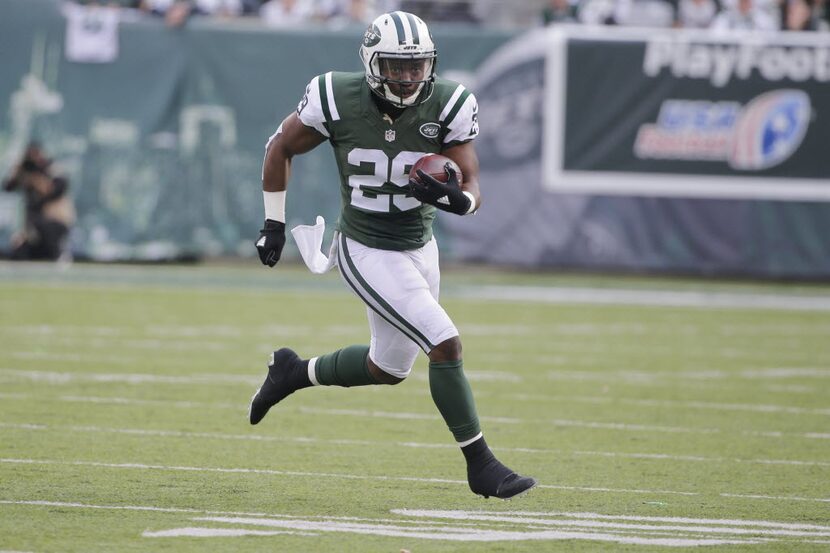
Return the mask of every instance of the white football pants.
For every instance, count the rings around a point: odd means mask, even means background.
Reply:
[[[427,353],[444,341],[458,335],[458,330],[438,301],[440,277],[438,248],[435,239],[418,249],[402,251],[382,250],[368,247],[339,234],[337,258],[340,275],[353,292],[366,304],[371,336],[369,356],[384,371],[399,378],[407,378],[420,349]]]

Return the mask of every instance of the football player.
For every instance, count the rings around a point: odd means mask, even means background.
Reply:
[[[352,73],[330,72],[313,78],[295,112],[286,117],[267,144],[263,170],[265,222],[256,245],[262,263],[272,267],[279,261],[285,241],[285,199],[292,158],[328,141],[332,146],[340,176],[341,210],[334,248],[339,272],[350,289],[366,304],[370,331],[370,345],[355,345],[304,360],[288,347],[273,352],[266,379],[250,403],[250,424],[258,424],[272,406],[299,389],[314,386],[396,385],[407,378],[420,349],[429,356],[429,382],[432,398],[466,458],[469,487],[476,495],[509,498],[525,492],[538,484],[534,478],[520,476],[496,459],[482,435],[472,393],[462,367],[462,347],[457,328],[439,303],[438,249],[431,229],[437,208],[461,216],[475,212],[480,202],[477,157],[472,142],[479,132],[476,99],[463,85],[435,76],[437,53],[426,23],[413,14],[397,11],[377,17],[365,32],[359,52],[365,71]],[[448,163],[446,184],[421,171],[411,182],[408,174],[414,162],[427,153],[440,153],[458,163],[464,182]]]

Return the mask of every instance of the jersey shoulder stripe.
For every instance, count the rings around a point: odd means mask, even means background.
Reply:
[[[462,85],[451,81],[440,79],[435,82],[441,94],[438,96],[442,99],[450,96],[442,105],[439,120],[444,130],[443,147],[464,143],[474,139],[478,134],[478,105],[474,94]]]
[[[326,126],[327,118],[323,110],[320,92],[320,83],[323,76],[315,76],[309,83],[306,88],[304,96],[298,105],[296,111],[301,122],[305,125],[313,128],[328,138],[330,135]]]
[[[464,90],[454,104],[445,118],[447,126],[451,126],[456,117],[471,95],[471,92],[467,90]]]
[[[450,98],[443,107],[440,115],[439,116],[439,120],[443,122],[447,118],[449,114],[455,107],[458,102],[460,97],[466,93],[468,95],[469,93],[462,84],[458,84]]]
[[[321,100],[322,110],[327,123],[331,123],[340,119],[340,115],[338,110],[334,92],[333,76],[333,72],[329,72],[320,77],[318,80],[319,95]]]

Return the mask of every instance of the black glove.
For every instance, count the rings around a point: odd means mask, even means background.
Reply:
[[[447,163],[445,170],[449,176],[446,183],[441,182],[421,170],[417,170],[418,179],[410,179],[409,184],[413,196],[420,201],[434,206],[442,210],[461,215],[466,214],[471,206],[472,199],[463,192],[459,185],[456,172],[451,165]]]
[[[265,219],[264,226],[260,231],[260,237],[255,243],[261,262],[270,267],[274,267],[279,260],[285,243],[285,223],[267,219]]]

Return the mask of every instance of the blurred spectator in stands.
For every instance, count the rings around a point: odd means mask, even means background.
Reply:
[[[176,27],[184,25],[191,15],[205,15],[221,17],[236,17],[243,13],[243,0],[140,0],[139,8],[147,12],[165,17],[165,21],[169,26]]]
[[[479,21],[472,9],[470,0],[453,1],[449,0],[401,0],[400,5],[400,10],[416,14],[426,21],[433,22],[457,22],[476,23]]]
[[[677,12],[676,26],[680,28],[695,29],[702,29],[709,28],[719,11],[719,3],[715,0],[679,0]]]
[[[780,6],[781,12],[781,19],[783,30],[792,31],[809,31],[828,30],[828,22],[823,18],[825,5],[824,0],[783,0]]]
[[[819,24],[819,29],[826,31],[830,30],[830,1],[826,0],[816,0],[814,8],[817,13],[817,17]]]
[[[725,8],[715,17],[710,28],[714,30],[740,30],[773,31],[779,28],[777,21],[764,7],[757,5],[756,0],[735,0],[725,6]]]
[[[192,11],[192,7],[189,0],[140,0],[139,9],[148,13],[159,16],[164,17],[166,24],[172,27],[178,27],[182,25],[186,22]]]
[[[164,14],[167,25],[174,27],[180,27],[186,23],[193,11],[193,6],[189,0],[174,0],[173,2]]]
[[[324,7],[327,24],[330,26],[344,26],[352,24],[365,26],[372,22],[377,15],[374,4],[371,0],[328,0],[328,5]]]
[[[242,8],[242,14],[247,15],[258,16],[260,8],[262,4],[265,0],[241,0]]]
[[[348,5],[346,11],[347,16],[350,22],[365,24],[367,25],[372,22],[377,15],[372,3],[368,0],[347,0]]]
[[[548,25],[556,23],[572,23],[577,22],[577,13],[576,6],[569,0],[548,0],[542,10],[541,17],[543,25]]]
[[[192,13],[200,15],[207,15],[217,17],[236,17],[242,15],[242,0],[189,0],[192,7]]]
[[[275,27],[290,27],[296,25],[310,22],[320,17],[315,8],[315,3],[311,0],[267,0],[260,8],[259,13],[260,17],[267,25]]]
[[[138,7],[141,10],[148,13],[161,16],[165,15],[169,8],[173,4],[174,0],[139,0]]]
[[[140,0],[74,0],[74,3],[82,5],[93,5],[123,8],[136,8],[139,6]]]
[[[11,258],[18,260],[57,260],[63,256],[68,256],[67,241],[70,227],[75,221],[74,206],[68,192],[68,179],[54,174],[52,162],[37,143],[32,142],[27,147],[22,159],[10,175],[3,183],[3,190],[10,192],[22,192],[25,205],[24,227],[12,237],[12,247]]]
[[[64,53],[68,61],[82,63],[107,63],[115,61],[118,57],[119,51],[119,24],[121,17],[121,11],[118,5],[109,3],[102,5],[96,2],[85,2],[81,3],[63,3],[61,10],[66,20],[66,26],[64,38]]]
[[[656,28],[667,28],[672,26],[676,18],[674,6],[666,0],[617,0],[613,15],[614,23],[624,26]]]
[[[610,25],[615,23],[614,13],[616,5],[614,0],[581,0],[577,12],[579,22],[589,25]]]
[[[374,11],[375,15],[382,13],[387,13],[401,9],[401,0],[371,0],[371,9]]]

